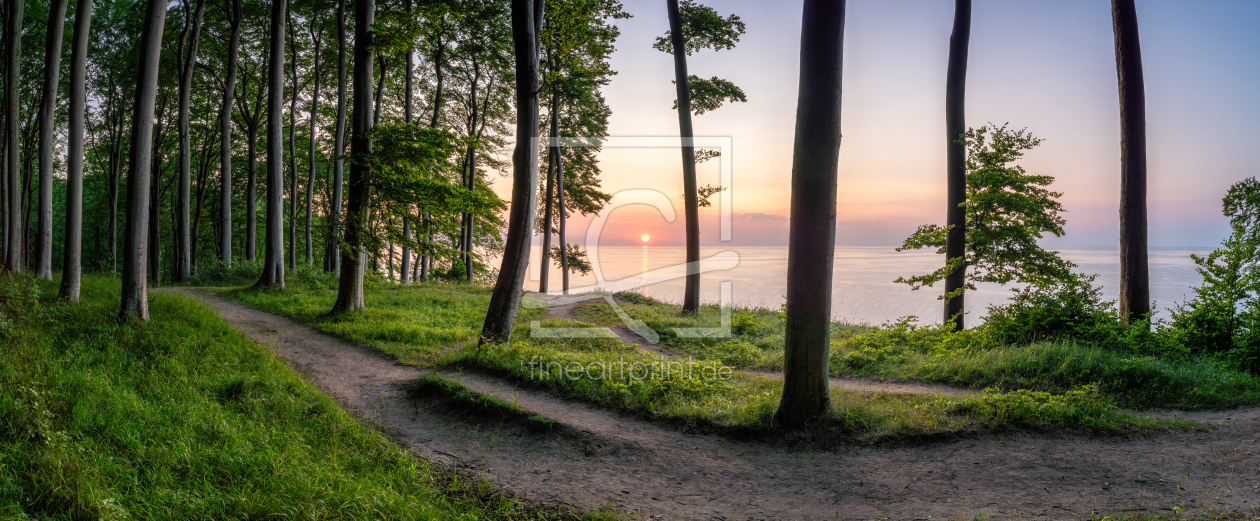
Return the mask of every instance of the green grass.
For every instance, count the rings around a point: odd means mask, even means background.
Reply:
[[[81,304],[55,302],[56,284],[3,275],[0,283],[0,412],[0,518],[11,519],[236,519],[276,517],[310,519],[585,519],[589,516],[530,505],[499,494],[488,483],[469,480],[419,460],[366,425],[361,424],[256,343],[228,326],[206,307],[182,296],[157,293],[151,296],[152,321],[121,324],[115,318],[119,297],[117,280],[85,277]]]
[[[403,362],[424,366],[443,366],[492,373],[525,385],[551,390],[569,398],[691,428],[700,428],[740,435],[766,436],[777,431],[773,417],[781,396],[782,381],[743,372],[740,367],[766,368],[764,344],[778,342],[781,352],[782,320],[778,313],[761,310],[740,310],[732,322],[739,335],[729,340],[678,339],[667,327],[718,324],[717,308],[705,308],[699,321],[679,315],[670,306],[645,299],[627,306],[663,334],[682,357],[660,356],[610,338],[529,339],[529,322],[542,316],[542,310],[522,308],[511,345],[475,346],[489,297],[488,289],[468,285],[436,284],[401,286],[384,284],[367,288],[365,312],[334,318],[324,315],[336,299],[332,289],[299,288],[282,291],[235,290],[227,294],[253,307],[287,315],[348,339],[391,353]],[[1112,399],[1094,390],[1080,396],[1077,386],[1055,393],[992,392],[972,398],[951,401],[932,396],[832,390],[832,410],[812,428],[816,438],[879,441],[915,436],[936,436],[1008,427],[1085,429],[1112,433],[1186,427],[1190,424],[1150,420],[1117,411]],[[599,307],[584,304],[576,315],[586,321],[544,319],[546,327],[585,327],[610,321]],[[565,377],[565,371],[577,367],[593,369],[582,378]],[[457,396],[467,390],[447,390],[446,395]],[[713,378],[722,367],[726,378]],[[853,329],[840,329],[838,339]],[[651,366],[659,369],[645,377]],[[637,369],[641,377],[626,373]],[[603,310],[615,317],[605,303]]]
[[[831,375],[939,383],[978,390],[990,387],[1011,391],[1024,389],[1060,393],[1096,384],[1101,394],[1127,409],[1168,408],[1193,410],[1235,407],[1260,403],[1260,377],[1230,368],[1225,362],[1209,357],[1183,357],[1153,356],[1068,341],[1040,342],[1024,345],[1000,345],[990,340],[981,328],[954,333],[937,326],[920,326],[904,321],[873,327],[834,323],[832,330]],[[721,319],[717,306],[703,306],[698,317],[683,316],[680,307],[630,293],[621,293],[623,310],[661,334],[661,345],[681,355],[722,358],[724,351],[738,351],[749,368],[782,372],[783,348],[783,319],[781,313],[763,309],[737,309],[732,312],[732,339],[684,339],[672,333],[672,327],[716,327]],[[575,314],[586,320],[600,324],[621,323],[607,303],[596,301],[580,305]],[[760,355],[750,352],[749,347],[760,349]]]

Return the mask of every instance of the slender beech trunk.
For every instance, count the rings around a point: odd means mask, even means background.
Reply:
[[[689,314],[699,313],[699,286],[700,282],[699,261],[698,199],[689,88],[685,44],[677,0],[667,0],[667,5],[674,59],[678,105],[678,115],[680,128],[684,192],[687,273],[683,301],[683,312]]]
[[[341,257],[339,244],[344,178],[343,179],[344,168],[345,132],[347,113],[346,101],[347,89],[347,65],[345,16],[346,0],[339,0],[336,8],[338,52],[338,88],[336,134],[334,138],[334,158],[332,200],[332,211],[330,217],[331,233],[328,241],[326,271],[340,273],[340,263]]]
[[[440,29],[437,35],[437,46],[433,59],[436,82],[433,105],[433,113],[430,123],[430,128],[437,128],[440,119],[444,97],[444,74],[443,63],[445,56],[445,45]],[[422,219],[424,228],[426,249],[420,259],[420,281],[427,281],[430,265],[432,261],[428,247],[432,242],[433,238],[429,223],[431,215],[427,212],[423,212]],[[439,23],[445,24],[445,14]]]
[[[547,176],[544,191],[544,212],[541,231],[543,234],[542,243],[539,293],[545,293],[549,291],[550,252],[552,244],[553,200],[554,194],[555,146],[550,146],[548,152],[548,161]],[[557,124],[553,115],[550,127],[553,140],[555,135]],[[552,109],[554,113],[555,97],[553,93]]]
[[[6,167],[8,179],[8,201],[7,210],[9,219],[6,228],[6,246],[4,271],[8,272],[21,273],[24,268],[21,232],[23,228],[21,190],[19,174],[21,165],[20,142],[20,106],[19,97],[20,89],[21,35],[24,17],[25,0],[10,0],[5,35],[5,131]]]
[[[46,34],[44,68],[44,82],[40,108],[39,155],[39,183],[38,224],[39,228],[36,278],[52,280],[53,204],[53,140],[55,128],[54,124],[64,28],[68,0],[50,0]]]
[[[966,147],[962,140],[965,132],[965,92],[971,16],[971,0],[956,0],[953,30],[950,40],[946,89],[947,169],[947,239],[946,254],[947,262],[965,262],[966,252]],[[964,299],[965,279],[967,266],[963,263],[947,276],[945,281],[944,324],[952,324],[957,329],[964,329]]]
[[[271,44],[268,80],[268,120],[266,128],[268,143],[266,233],[262,274],[256,287],[284,287],[285,262],[284,227],[284,143],[283,136],[284,50],[288,0],[272,0],[270,35]]]
[[[127,221],[124,233],[124,257],[120,311],[119,316],[124,320],[135,318],[147,321],[149,317],[145,268],[147,258],[148,194],[151,161],[154,113],[158,89],[158,75],[162,38],[167,8],[167,0],[148,0],[141,40],[131,137],[127,202]]]
[[[373,120],[373,58],[375,54],[374,25],[376,7],[375,0],[356,0],[355,5],[354,72],[354,108],[351,132],[351,160],[349,176],[349,193],[344,239],[347,247],[341,254],[341,270],[339,279],[338,296],[331,313],[336,314],[364,309],[364,289],[365,261],[364,240],[367,234],[369,189],[365,160],[372,152],[372,142],[369,136]]]
[[[238,68],[240,29],[242,14],[241,0],[225,0],[224,8],[231,28],[228,46],[227,71],[220,117],[221,130],[220,143],[221,150],[220,173],[221,178],[220,199],[220,249],[222,262],[230,267],[232,259],[232,153],[232,117]]]
[[[316,24],[312,21],[311,26],[314,62],[313,67],[313,89],[310,116],[309,166],[308,181],[306,189],[305,256],[308,267],[313,265],[313,240],[312,223],[313,199],[316,169],[316,138],[320,90],[321,68],[320,52],[322,41],[323,28],[321,26],[318,32],[314,29]]]
[[[296,107],[299,87],[296,62],[297,58],[295,39],[288,16],[286,16],[286,22],[288,26],[286,34],[289,44],[291,60],[291,71],[292,95],[290,99],[289,122],[289,137],[288,141],[289,153],[290,188],[289,197],[289,228],[288,245],[289,269],[296,270],[298,253],[296,247],[298,199],[298,183],[297,160],[295,148],[296,116]]]
[[[181,37],[179,49],[179,105],[178,112],[179,154],[179,178],[177,212],[174,282],[187,282],[191,274],[191,261],[192,251],[190,222],[191,164],[192,156],[189,126],[192,81],[195,70],[204,4],[204,0],[197,0],[194,13],[190,19],[189,6],[185,3],[185,29]],[[185,53],[185,42],[188,46]]]
[[[86,68],[93,0],[77,0],[70,65],[68,146],[67,153],[67,192],[63,268],[63,274],[58,297],[76,303],[79,299],[82,267],[82,212],[83,190],[83,166],[86,100],[85,86]]]
[[[197,185],[191,230],[191,244],[190,251],[192,272],[197,269],[200,256],[200,233],[205,200],[209,192],[207,184],[209,176],[210,154],[213,145],[212,136],[207,135],[206,144],[202,150],[198,172]]]
[[[1122,316],[1128,321],[1141,320],[1150,314],[1147,230],[1147,207],[1146,202],[1147,182],[1145,93],[1137,15],[1134,0],[1112,0],[1113,28],[1121,114],[1121,173],[1120,240],[1121,275],[1119,309]]]
[[[782,426],[792,429],[802,429],[808,421],[829,410],[829,358],[833,268],[837,202],[838,159],[841,140],[841,104],[843,37],[845,2],[832,0],[804,0],[797,119],[793,162],[785,338],[784,390],[776,418]]]
[[[377,56],[380,67],[381,74],[375,92],[375,98],[373,112],[373,125],[380,125],[381,109],[387,69],[388,61],[383,54]]]
[[[513,156],[513,187],[506,243],[501,266],[480,337],[480,343],[508,343],[523,290],[524,280],[528,267],[531,244],[530,237],[536,209],[538,155],[538,84],[539,62],[537,37],[545,8],[545,0],[511,0],[511,11],[516,77],[516,140]]]
[[[410,254],[409,243],[412,237],[410,224],[411,204],[405,204],[402,220],[404,242],[401,253],[400,264],[400,283],[404,284],[408,282]],[[408,124],[412,123],[412,102],[413,98],[412,87],[414,70],[414,49],[409,44],[405,62],[406,68],[404,82],[404,121]],[[410,17],[412,11],[412,5],[411,0],[405,0],[406,11]]]
[[[120,103],[115,95],[115,86],[111,83],[110,101],[112,102],[111,142],[108,189],[109,207],[109,252],[111,273],[118,274],[118,209],[121,173],[122,135],[122,111]]]
[[[556,155],[557,209],[559,222],[558,233],[558,240],[560,249],[562,292],[568,295],[569,287],[569,272],[566,227],[567,212],[565,194],[565,177],[564,173],[562,149],[557,146]]]

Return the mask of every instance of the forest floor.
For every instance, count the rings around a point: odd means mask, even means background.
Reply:
[[[645,519],[971,519],[980,514],[992,519],[1084,519],[1155,514],[1184,517],[1189,513],[1237,513],[1260,518],[1260,408],[1204,412],[1158,412],[1161,417],[1188,419],[1212,425],[1212,430],[1166,431],[1156,435],[1103,436],[1006,430],[998,433],[976,433],[906,444],[850,445],[819,450],[691,432],[556,397],[548,392],[515,386],[495,377],[444,370],[428,370],[401,364],[394,357],[317,330],[295,320],[260,311],[202,290],[171,288],[208,303],[231,325],[265,346],[358,417],[375,426],[424,459],[472,471],[530,499],[596,509],[610,506]],[[515,422],[443,406],[414,392],[417,379],[430,372],[556,421],[560,428],[542,432]]]

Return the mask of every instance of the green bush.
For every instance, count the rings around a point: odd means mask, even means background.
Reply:
[[[985,326],[995,342],[1013,344],[1055,339],[1069,339],[1111,347],[1118,347],[1128,344],[1129,330],[1116,309],[1114,301],[1103,301],[1100,287],[1093,285],[1097,275],[1074,274],[1063,280],[1048,281],[1013,290],[1014,294],[1008,304],[990,307]]]
[[[976,352],[997,346],[983,328],[957,331],[946,325],[919,326],[914,323],[918,317],[909,316],[832,342],[830,363],[833,372],[862,369],[875,363],[905,361],[914,355],[932,355],[936,357],[947,357]]]
[[[698,357],[707,359],[716,360],[735,368],[742,368],[756,365],[765,361],[765,354],[758,346],[738,339],[731,339],[719,344],[701,349],[693,353]]]
[[[1174,337],[1184,352],[1191,354],[1208,354],[1231,362],[1241,369],[1253,372],[1260,371],[1260,300],[1256,296],[1260,288],[1260,272],[1256,269],[1260,258],[1260,238],[1250,234],[1242,225],[1235,225],[1233,233],[1223,242],[1221,247],[1204,257],[1190,255],[1203,279],[1203,285],[1195,289],[1195,298],[1172,309],[1172,318],[1168,333]]]

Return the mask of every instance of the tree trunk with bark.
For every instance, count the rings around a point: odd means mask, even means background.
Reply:
[[[24,18],[25,0],[10,0],[5,35],[5,92],[4,96],[5,110],[5,134],[6,168],[8,180],[7,194],[8,198],[7,210],[8,220],[6,227],[6,251],[4,255],[4,271],[19,274],[24,268],[24,259],[21,232],[23,228],[21,188],[19,174],[21,166],[20,140],[20,91],[21,35]]]
[[[333,196],[332,211],[329,218],[331,230],[327,247],[327,259],[325,269],[329,272],[340,273],[340,263],[341,257],[338,237],[341,235],[341,219],[344,177],[343,179],[344,167],[345,132],[347,113],[346,101],[347,89],[347,64],[345,18],[346,0],[338,0],[336,12],[337,19],[338,63],[338,88],[336,133],[334,140]]]
[[[686,250],[687,272],[683,302],[683,312],[689,314],[699,313],[699,247],[698,198],[691,112],[685,44],[682,27],[678,0],[667,0],[668,16],[671,34],[671,41],[674,57],[679,124],[680,128],[684,192],[684,205],[686,236]]]
[[[793,162],[785,337],[784,390],[776,418],[780,425],[790,429],[802,429],[807,421],[826,413],[829,408],[829,358],[834,248],[837,207],[838,158],[841,140],[841,92],[845,1],[804,0],[797,116]]]
[[[266,128],[267,136],[267,197],[265,250],[262,274],[255,287],[273,287],[284,288],[285,260],[284,229],[284,143],[283,136],[284,50],[287,14],[287,0],[272,0],[270,35],[271,46],[268,79],[268,119]]]
[[[376,7],[375,0],[360,0],[355,2],[354,72],[354,109],[351,130],[351,160],[349,176],[349,194],[344,238],[347,248],[341,254],[341,270],[339,279],[338,296],[331,313],[337,314],[364,309],[365,241],[368,223],[369,172],[365,161],[372,152],[372,142],[369,135],[373,122],[373,58],[375,54],[374,25]]]
[[[141,40],[129,157],[129,169],[126,227],[124,231],[124,254],[120,314],[122,320],[137,318],[147,321],[149,317],[145,268],[147,258],[148,194],[150,175],[154,114],[158,90],[158,75],[162,38],[167,8],[167,0],[148,0]]]
[[[318,33],[315,28],[316,23],[312,22],[311,27],[314,62],[313,69],[314,73],[312,98],[310,114],[309,168],[306,195],[305,234],[306,238],[305,251],[306,264],[309,266],[313,265],[313,236],[312,225],[313,199],[316,169],[316,138],[320,90],[321,70],[320,52],[323,30],[321,26]]]
[[[946,256],[947,262],[965,262],[967,246],[966,241],[966,147],[962,141],[965,131],[965,90],[971,16],[971,0],[956,0],[953,30],[950,41],[947,71],[946,98],[947,154],[947,237]],[[964,329],[964,294],[967,265],[961,264],[945,278],[944,324],[952,324],[958,330]]]
[[[60,74],[61,53],[64,33],[64,24],[68,0],[50,0],[45,43],[44,80],[40,109],[39,154],[39,183],[38,224],[39,228],[36,278],[52,280],[53,202],[53,143],[55,128],[56,99]]]
[[[538,84],[539,62],[537,37],[545,8],[545,0],[511,0],[511,12],[516,74],[516,142],[513,155],[513,188],[509,214],[507,238],[501,266],[480,337],[480,343],[507,343],[510,339],[529,263],[530,239],[536,208],[538,155]]]
[[[232,261],[232,145],[231,133],[232,117],[235,95],[235,87],[238,69],[240,29],[242,14],[241,0],[225,0],[224,8],[231,28],[228,46],[227,70],[220,116],[221,130],[221,153],[220,172],[221,176],[220,211],[220,243],[221,261],[229,267]]]
[[[1137,14],[1134,0],[1112,0],[1113,25],[1120,105],[1121,133],[1121,167],[1120,242],[1121,274],[1119,308],[1120,313],[1127,321],[1142,320],[1150,314],[1146,200],[1147,184],[1145,93]]]
[[[78,302],[81,282],[82,239],[83,164],[86,104],[86,68],[93,0],[77,0],[70,66],[67,166],[67,192],[63,268],[63,274],[58,297],[71,302]]]
[[[197,0],[194,13],[190,15],[189,6],[185,3],[185,29],[181,36],[179,52],[179,105],[178,124],[180,161],[177,212],[174,282],[187,282],[191,274],[192,241],[190,224],[192,149],[190,131],[190,110],[192,81],[195,70],[204,4],[204,0]]]

